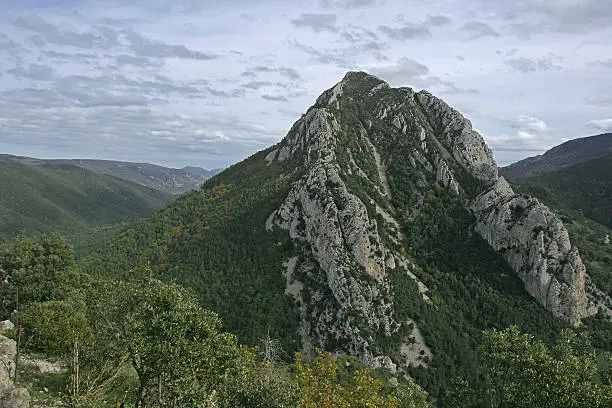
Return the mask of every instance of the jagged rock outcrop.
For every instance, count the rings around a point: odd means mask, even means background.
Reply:
[[[358,355],[372,366],[386,366],[394,371],[397,365],[424,365],[435,356],[427,346],[416,322],[411,319],[400,321],[394,316],[394,302],[389,277],[395,273],[405,274],[416,281],[424,301],[431,302],[424,284],[418,280],[411,257],[404,252],[405,232],[419,216],[426,194],[442,187],[451,192],[455,200],[475,217],[475,230],[497,251],[501,253],[523,282],[528,293],[556,316],[574,322],[597,312],[597,307],[587,292],[588,282],[584,265],[563,224],[549,209],[535,199],[514,194],[507,182],[498,176],[496,163],[482,136],[473,130],[469,120],[426,91],[416,92],[409,88],[391,88],[383,81],[366,73],[349,72],[342,81],[323,93],[305,115],[300,118],[281,142],[268,150],[265,159],[268,165],[275,163],[296,179],[283,203],[267,218],[266,229],[288,231],[298,250],[285,262],[287,291],[300,302],[302,345],[307,354],[314,346]],[[410,337],[398,339],[405,361],[376,353],[374,333],[382,333],[387,337],[395,337],[402,327],[413,327]],[[399,175],[388,171],[399,161],[403,162]],[[394,193],[402,196],[400,201],[394,200]]]
[[[0,335],[0,407],[5,408],[27,408],[30,406],[29,401],[29,394],[25,388],[16,387],[10,378],[14,373],[15,366],[14,362],[16,351],[16,345],[14,340],[9,339],[4,336]]]
[[[525,289],[542,305],[556,316],[568,319],[575,324],[582,318],[597,313],[597,307],[588,301],[585,289],[585,281],[586,269],[576,248],[571,245],[568,232],[559,218],[535,198],[515,194],[504,178],[500,177],[494,186],[474,199],[470,206],[478,218],[475,229],[496,250],[502,253],[525,284]]]

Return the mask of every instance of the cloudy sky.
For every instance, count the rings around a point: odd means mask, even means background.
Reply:
[[[426,89],[450,103],[468,117],[493,149],[497,162],[502,165],[535,154],[571,138],[612,131],[612,0],[337,0],[0,0],[0,152],[46,158],[96,158],[148,162],[175,167],[195,165],[211,168],[229,165],[281,139],[294,121],[312,104],[319,94],[339,81],[348,70],[366,70],[395,85]]]

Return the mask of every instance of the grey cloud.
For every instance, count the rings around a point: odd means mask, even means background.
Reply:
[[[437,27],[447,25],[451,23],[451,19],[448,17],[441,15],[435,15],[431,16],[428,16],[425,23],[428,25]]]
[[[65,107],[69,106],[68,101],[55,91],[50,89],[26,88],[9,90],[0,93],[0,101],[6,103],[10,103],[16,106],[33,107]]]
[[[265,86],[269,86],[273,84],[272,83],[268,81],[251,81],[241,86],[244,88],[252,90],[257,90]]]
[[[207,93],[211,96],[225,98],[238,98],[243,97],[246,93],[245,89],[241,88],[232,90],[228,92],[229,91],[221,90],[217,89],[211,86],[207,86],[205,89]]]
[[[612,59],[607,59],[609,60],[599,60],[591,62],[589,65],[595,67],[608,68],[612,68]]]
[[[333,14],[304,13],[299,16],[301,17],[291,20],[292,24],[298,27],[307,27],[312,29],[316,32],[328,31],[335,32],[339,29],[336,26],[337,16]]]
[[[379,41],[378,36],[373,32],[362,27],[357,26],[348,24],[344,29],[343,27],[341,34],[344,39],[352,43],[357,43],[367,41]]]
[[[20,66],[15,68],[10,69],[6,72],[19,78],[24,78],[33,80],[46,81],[51,81],[55,76],[55,71],[52,67],[36,64],[31,64],[27,67]]]
[[[539,71],[544,71],[557,70],[561,68],[561,67],[553,63],[550,58],[545,57],[532,59],[524,57],[520,57],[518,58],[511,59],[505,62],[509,67],[515,70],[520,72],[527,73]]]
[[[612,2],[600,0],[585,0],[573,2],[562,2],[549,0],[539,2],[535,9],[540,12],[547,15],[555,20],[555,28],[561,31],[568,32],[586,32],[600,28],[609,28],[612,24]]]
[[[91,49],[95,48],[108,49],[118,44],[118,36],[109,28],[101,26],[89,32],[79,32],[59,27],[48,22],[38,16],[34,15],[29,17],[19,17],[12,23],[17,27],[31,31],[37,34],[30,38],[36,45],[52,44]]]
[[[265,94],[261,96],[263,97],[261,98],[272,101],[285,102],[289,100],[284,96],[282,95],[269,95]]]
[[[321,0],[320,2],[323,7],[336,7],[348,9],[355,8],[359,8],[372,6],[375,4],[379,4],[384,3],[384,0]]]
[[[612,96],[604,95],[606,96],[589,96],[584,98],[585,103],[588,105],[600,107],[612,107]]]
[[[380,68],[375,68],[371,69],[372,74],[380,77],[385,81],[398,83],[404,83],[429,73],[428,67],[410,58],[402,58],[395,64],[391,66]]]
[[[499,33],[498,33],[490,26],[482,22],[476,21],[472,21],[465,24],[461,29],[461,30],[469,35],[470,39],[476,39],[486,37],[500,37]]]
[[[48,36],[53,36],[58,34],[58,28],[54,25],[49,23],[40,17],[35,15],[36,16],[24,17],[20,17],[14,20],[13,24],[17,27],[26,29],[35,32]]]
[[[273,73],[279,73],[289,79],[294,80],[301,80],[302,78],[298,71],[296,69],[287,67],[280,67],[260,66],[256,66],[246,70],[242,72],[241,76],[256,78],[258,72]]]
[[[115,58],[115,62],[120,66],[124,66],[129,65],[142,68],[159,68],[163,66],[164,62],[158,59],[141,56],[137,56],[125,54],[121,54]]]
[[[304,52],[312,56],[316,62],[323,64],[334,64],[340,67],[347,68],[353,68],[355,64],[348,59],[348,58],[343,55],[339,55],[339,53],[334,51],[320,51],[315,48],[297,41],[293,41],[293,45]]]
[[[323,64],[332,64],[345,69],[352,69],[356,68],[356,64],[354,60],[355,56],[363,56],[364,53],[369,53],[379,61],[385,61],[387,58],[382,51],[389,47],[386,43],[380,43],[373,41],[362,43],[353,44],[348,47],[328,50],[320,50],[294,40],[292,44],[297,48],[311,55],[316,62]]]
[[[608,132],[612,131],[612,118],[606,118],[604,119],[592,120],[586,123],[587,126],[591,127],[600,131]]]
[[[89,157],[110,158],[149,162],[167,162],[168,157],[179,157],[181,161],[190,158],[206,158],[217,157],[217,161],[237,160],[280,139],[281,131],[252,125],[235,116],[227,115],[205,115],[194,117],[173,114],[160,110],[134,106],[124,107],[63,108],[41,109],[19,109],[0,101],[0,111],[8,113],[0,130],[0,140],[9,143],[19,143],[26,139],[33,145],[41,146],[46,152],[77,157]],[[50,134],[62,136],[50,138]]]
[[[370,69],[371,73],[396,86],[407,86],[424,88],[429,89],[434,88],[439,94],[479,94],[479,90],[468,88],[463,88],[450,81],[444,80],[436,76],[429,75],[430,71],[428,67],[419,62],[409,58],[401,58],[396,64],[385,67]]]
[[[91,63],[98,60],[100,56],[98,54],[81,52],[71,53],[64,52],[60,52],[53,50],[47,50],[42,52],[47,57],[58,60],[63,63],[70,62]]]
[[[386,25],[382,25],[378,28],[380,32],[386,35],[390,38],[398,40],[405,40],[414,38],[431,36],[431,32],[429,30],[425,25],[421,24],[417,24],[407,23],[402,27],[398,28],[390,27]]]
[[[18,90],[6,91],[0,95],[7,102],[15,104],[37,107],[99,107],[103,106],[108,107],[145,106],[166,103],[169,98],[176,96],[190,98],[201,98],[210,93],[208,88],[201,89],[197,87],[182,84],[162,75],[156,75],[148,79],[131,79],[115,73],[111,75],[90,77],[82,75],[71,75],[60,77],[49,83],[54,88],[48,89],[29,88]]]
[[[149,101],[145,96],[137,93],[114,93],[102,89],[98,89],[92,92],[88,92],[82,89],[71,89],[59,91],[60,95],[67,99],[72,106],[91,108],[100,107],[124,107],[137,106],[144,107],[148,105]]]
[[[160,41],[152,40],[132,30],[124,31],[124,35],[129,44],[133,52],[140,56],[155,58],[177,58],[203,60],[211,60],[219,57],[216,55],[202,52],[190,49],[183,45],[170,44]]]

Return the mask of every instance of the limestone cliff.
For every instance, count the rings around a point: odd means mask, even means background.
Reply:
[[[528,293],[553,314],[574,323],[597,312],[597,306],[587,294],[585,267],[562,222],[550,210],[533,198],[515,195],[504,179],[498,177],[496,163],[484,140],[461,114],[426,91],[416,92],[409,88],[392,88],[382,80],[362,72],[349,72],[342,81],[323,93],[305,115],[300,118],[281,142],[267,151],[266,162],[284,167],[287,177],[297,178],[285,200],[269,217],[265,225],[268,230],[287,231],[298,249],[286,263],[287,291],[299,301],[302,319],[301,338],[306,353],[317,346],[358,355],[375,367],[382,365],[394,369],[396,364],[419,364],[416,356],[423,355],[435,359],[427,347],[416,322],[411,319],[397,320],[389,277],[399,272],[415,280],[425,302],[430,302],[425,285],[418,279],[413,258],[404,252],[405,233],[419,215],[426,193],[434,187],[446,188],[475,217],[474,228],[496,251],[500,252],[523,282]],[[376,350],[376,335],[399,336],[405,361],[393,360]]]

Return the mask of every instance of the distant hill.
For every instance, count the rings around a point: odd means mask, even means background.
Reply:
[[[197,177],[204,177],[209,178],[217,174],[223,170],[224,169],[220,168],[209,170],[198,167],[191,166],[187,166],[180,169],[183,171]]]
[[[90,171],[77,166],[62,164],[26,164],[16,160],[7,160],[5,156],[0,162],[0,240],[9,239],[20,233],[30,235],[45,232],[57,231],[71,238],[73,242],[78,243],[79,249],[92,245],[92,240],[111,235],[112,230],[121,229],[137,219],[151,215],[154,210],[165,207],[173,198],[169,194],[128,181]]]
[[[521,192],[533,195],[554,206],[562,208],[568,208],[581,213],[586,216],[612,229],[612,152],[603,154],[599,157],[555,171],[528,178],[522,178],[514,181]]]
[[[211,171],[195,167],[187,167],[183,169],[168,168],[151,164],[89,159],[39,159],[6,155],[0,155],[0,162],[17,162],[30,165],[53,164],[66,164],[81,167],[96,173],[109,175],[162,191],[170,194],[177,195],[193,190],[199,189],[203,182],[218,171]]]
[[[500,174],[509,180],[515,180],[552,172],[580,163],[602,156],[608,153],[612,153],[612,132],[595,136],[574,139],[557,146],[538,156],[530,157],[500,169]]]

